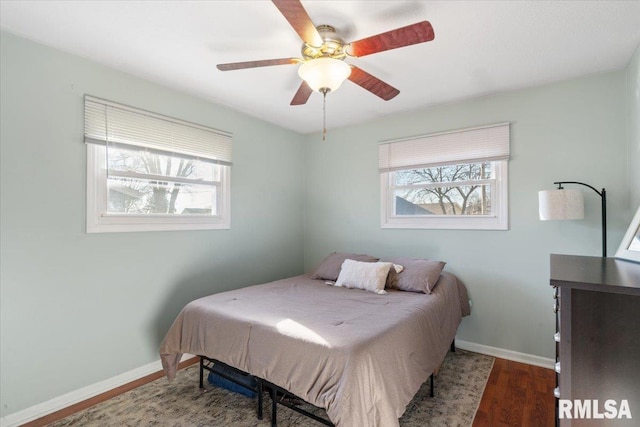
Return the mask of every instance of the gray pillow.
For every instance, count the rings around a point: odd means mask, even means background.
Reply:
[[[336,281],[340,273],[341,267],[344,261],[347,259],[364,262],[376,262],[380,259],[369,255],[359,254],[341,253],[333,252],[323,260],[310,277],[313,279],[318,279]]]
[[[435,261],[424,259],[400,258],[385,258],[383,261],[390,262],[405,267],[401,273],[396,273],[392,267],[387,278],[386,288],[430,294],[434,288],[446,263],[441,261]]]

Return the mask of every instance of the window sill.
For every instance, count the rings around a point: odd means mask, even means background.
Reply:
[[[221,221],[220,219],[202,218],[198,222],[193,219],[178,221],[184,218],[142,218],[103,216],[98,221],[91,223],[87,223],[87,233],[131,232],[162,231],[203,230],[209,230],[230,229],[230,223]]]
[[[498,217],[492,216],[490,217],[476,217],[464,218],[456,217],[424,218],[401,218],[395,217],[382,219],[381,228],[386,229],[443,229],[488,230],[508,230],[508,224],[506,220],[500,220]]]

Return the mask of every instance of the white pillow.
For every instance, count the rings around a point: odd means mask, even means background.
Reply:
[[[343,263],[338,277],[335,286],[340,287],[353,288],[362,289],[380,294],[387,294],[384,289],[389,270],[392,268],[393,264],[389,262],[362,262],[346,259]]]

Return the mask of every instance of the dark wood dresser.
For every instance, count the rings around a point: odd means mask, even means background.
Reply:
[[[640,426],[640,264],[611,258],[559,255],[550,255],[550,283],[554,290],[554,310],[556,314],[556,376],[557,380],[556,397],[556,419],[560,426]],[[622,407],[622,400],[627,400],[632,419],[620,418],[608,419],[614,412],[605,408],[606,400],[614,400],[617,414]],[[589,400],[590,414],[591,419],[575,418],[575,400]],[[560,403],[566,407],[565,399],[572,400],[571,419],[558,419],[558,398],[563,399]],[[593,419],[597,412],[604,417]],[[585,413],[582,407],[583,418]]]

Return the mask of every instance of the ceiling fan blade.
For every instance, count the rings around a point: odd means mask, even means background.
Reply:
[[[420,43],[427,42],[433,40],[435,36],[431,24],[427,21],[423,21],[411,25],[399,28],[350,43],[348,50],[349,55],[356,57],[361,57],[367,55]]]
[[[355,66],[351,66],[352,71],[348,79],[386,101],[391,99],[398,95],[400,91],[374,76]]]
[[[306,103],[310,96],[313,91],[304,80],[302,82],[291,102],[290,105],[302,105]]]
[[[316,47],[322,46],[323,41],[315,26],[303,6],[299,0],[271,0],[304,42],[311,46]]]
[[[240,62],[233,63],[219,64],[216,66],[219,70],[224,71],[236,70],[240,69],[253,68],[278,65],[296,64],[300,62],[300,60],[295,58],[282,58],[280,59],[275,59],[263,60]]]

